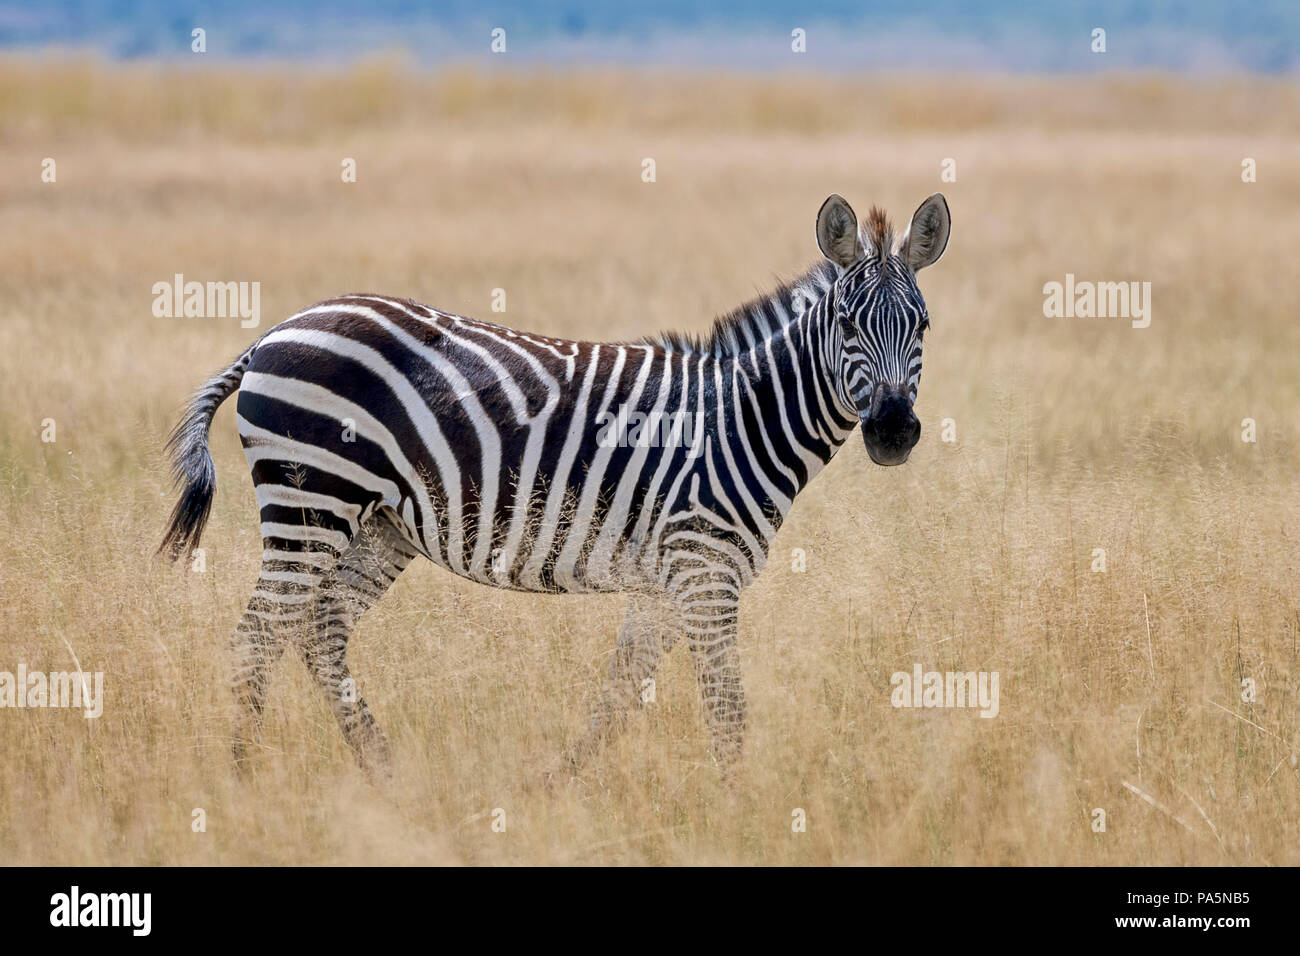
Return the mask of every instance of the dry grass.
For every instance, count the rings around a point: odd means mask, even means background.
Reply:
[[[207,72],[7,60],[0,67],[0,594],[0,670],[84,668],[105,671],[107,705],[97,722],[60,710],[0,710],[0,861],[11,863],[1298,863],[1296,566],[1300,303],[1293,251],[1300,246],[1300,88],[1271,81],[717,78],[641,74],[417,76],[377,63],[346,74]],[[814,259],[813,214],[831,190],[901,218],[939,187],[953,207],[954,237],[945,260],[921,279],[934,317],[918,409],[927,431],[907,468],[877,470],[854,441],[798,503],[765,573],[744,600],[741,641],[752,708],[747,758],[734,789],[713,771],[688,660],[675,653],[658,684],[658,703],[573,786],[548,796],[523,783],[579,731],[612,647],[620,601],[502,594],[418,565],[363,622],[353,643],[354,672],[396,747],[397,778],[382,792],[355,770],[323,701],[292,659],[276,672],[265,750],[249,783],[234,777],[228,758],[227,642],[256,575],[259,552],[250,484],[228,408],[213,429],[220,484],[203,575],[151,561],[169,504],[159,446],[184,397],[255,335],[231,319],[154,319],[150,286],[171,276],[261,281],[264,326],[328,294],[373,289],[486,316],[493,287],[508,289],[509,323],[558,335],[625,338],[668,326],[693,327]],[[919,661],[928,668],[1000,671],[1001,715],[892,709],[889,676]],[[1043,318],[1041,286],[1065,276],[1153,283],[1153,324]],[[358,159],[359,183],[339,183],[342,157]],[[1259,183],[1240,183],[1241,157],[1259,161]],[[943,157],[958,159],[958,183],[938,182]],[[57,159],[58,184],[38,181],[44,156]],[[658,183],[640,182],[642,157],[657,159]],[[1258,421],[1259,443],[1240,442],[1242,418]],[[941,418],[957,421],[957,443],[938,441]],[[793,548],[809,552],[808,573],[790,571]],[[1107,549],[1108,573],[1091,573],[1093,548]],[[808,833],[791,833],[793,808],[808,811]],[[207,810],[207,833],[191,833],[192,808]],[[57,443],[40,442],[42,419],[57,420]],[[507,832],[492,833],[488,814],[505,807]],[[1258,700],[1241,701],[1241,677],[1256,679]],[[1109,813],[1104,835],[1088,827],[1096,807]]]

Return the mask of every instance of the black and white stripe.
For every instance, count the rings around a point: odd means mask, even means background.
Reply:
[[[795,497],[833,456],[862,417],[860,395],[883,376],[906,382],[916,397],[924,305],[904,258],[887,255],[842,265],[829,262],[726,317],[702,340],[672,334],[636,343],[578,342],[530,334],[381,295],[348,295],[312,306],[273,328],[199,392],[172,437],[171,452],[184,489],[162,547],[175,557],[197,544],[211,501],[215,476],[207,445],[209,423],[219,403],[238,389],[238,425],[256,490],[264,546],[262,573],[236,633],[237,757],[257,737],[269,665],[289,641],[299,648],[362,762],[385,763],[388,745],[351,680],[344,655],[350,630],[417,554],[476,582],[528,592],[631,592],[631,601],[603,698],[586,735],[567,754],[575,766],[621,723],[662,654],[683,634],[696,662],[717,756],[726,763],[740,752],[745,709],[736,643],[738,597],[763,567],[770,544]],[[666,416],[673,426],[666,444],[601,445],[600,422],[620,408]],[[688,415],[700,424],[694,446],[683,440]]]

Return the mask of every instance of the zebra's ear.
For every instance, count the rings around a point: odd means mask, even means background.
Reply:
[[[823,204],[818,214],[816,227],[817,241],[822,254],[842,270],[846,269],[865,255],[865,250],[859,238],[857,218],[849,204],[839,194],[832,194]]]
[[[937,192],[924,201],[915,212],[901,245],[901,254],[907,266],[915,272],[938,261],[944,252],[950,235],[951,220],[946,198]]]

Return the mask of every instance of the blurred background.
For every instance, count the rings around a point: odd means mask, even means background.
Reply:
[[[56,863],[1288,863],[1300,862],[1297,553],[1300,530],[1300,283],[1300,94],[1295,3],[1117,3],[746,4],[452,3],[265,3],[0,3],[0,671],[102,669],[107,700],[100,720],[56,710],[0,711],[0,862]],[[947,195],[954,226],[945,258],[919,278],[932,317],[917,408],[924,436],[905,469],[876,469],[853,441],[799,499],[742,611],[741,646],[751,710],[743,781],[728,789],[712,767],[689,659],[675,654],[660,676],[655,707],[573,785],[548,796],[524,786],[584,726],[623,612],[619,598],[539,598],[490,590],[416,564],[357,628],[352,669],[394,745],[399,775],[381,800],[355,768],[325,705],[294,659],[276,672],[264,752],[251,782],[230,769],[227,644],[260,565],[255,501],[229,406],[212,426],[219,486],[202,571],[152,560],[171,501],[161,446],[186,397],[271,325],[315,301],[350,291],[386,292],[549,335],[628,340],[668,327],[693,329],[815,262],[814,215],[831,191],[904,222],[935,191]],[[890,707],[890,675],[919,663],[926,669],[1000,671],[1000,716]],[[1045,283],[1079,280],[1151,283],[1151,324],[1044,316]],[[262,323],[154,315],[154,283],[186,280],[260,282]],[[494,807],[509,809],[509,839],[488,829]],[[791,809],[807,810],[808,833],[791,835]],[[207,810],[208,833],[190,831],[192,808]],[[495,288],[507,291],[505,315],[490,313]]]

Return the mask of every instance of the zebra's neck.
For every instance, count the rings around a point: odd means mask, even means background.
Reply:
[[[783,287],[765,302],[774,320],[763,338],[747,348],[719,358],[718,429],[713,438],[724,446],[723,456],[754,472],[750,487],[763,493],[761,504],[775,532],[791,507],[795,496],[817,475],[850,436],[858,421],[843,391],[839,371],[843,343],[829,299],[829,288],[835,276],[820,265],[799,281]],[[752,314],[756,311],[753,303],[745,309]],[[784,310],[796,310],[791,318]]]

